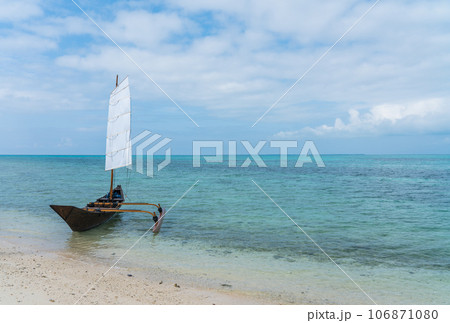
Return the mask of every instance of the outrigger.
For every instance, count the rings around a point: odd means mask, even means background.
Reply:
[[[119,84],[117,75],[116,78],[116,87],[110,95],[108,121],[105,170],[111,170],[111,181],[109,193],[98,199],[94,202],[89,203],[83,208],[78,208],[74,206],[49,205],[69,226],[74,231],[85,231],[96,227],[104,223],[113,217],[116,213],[123,212],[138,212],[150,214],[155,222],[153,232],[158,232],[161,226],[165,211],[159,204],[145,203],[125,203],[125,197],[121,185],[117,185],[114,189],[114,169],[131,165],[132,163],[132,150],[130,138],[131,122],[131,103],[128,76]],[[143,206],[152,206],[157,208],[159,216],[154,212],[142,210],[126,209],[119,209],[123,206],[132,206],[130,205]]]

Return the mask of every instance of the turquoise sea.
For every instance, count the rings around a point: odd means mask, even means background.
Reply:
[[[128,169],[118,170],[115,183],[122,185],[130,202],[160,203],[168,209],[198,180],[196,184],[168,213],[159,235],[148,234],[117,264],[137,268],[143,271],[159,268],[175,273],[189,283],[217,289],[226,288],[252,293],[256,292],[278,298],[285,303],[299,303],[305,300],[318,303],[373,304],[369,298],[289,219],[288,215],[378,304],[450,304],[450,155],[324,155],[325,169],[310,163],[295,169],[296,156],[288,156],[288,168],[279,168],[279,156],[262,156],[268,167],[260,168],[253,163],[247,168],[228,168],[228,162],[203,164],[199,169],[192,166],[192,156],[172,156],[172,163],[151,178]],[[98,228],[82,233],[73,233],[60,217],[49,208],[49,204],[73,205],[81,207],[106,193],[109,188],[109,173],[104,171],[104,156],[0,156],[1,203],[0,208],[0,237],[32,241],[42,249],[72,253],[112,264],[154,223],[148,215],[137,213],[122,213]],[[285,214],[257,187],[256,183],[284,210]],[[238,156],[237,166],[241,165],[247,156]]]

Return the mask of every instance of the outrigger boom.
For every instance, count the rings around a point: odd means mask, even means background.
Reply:
[[[159,203],[158,205],[150,203],[119,203],[115,204],[114,202],[93,202],[95,203],[91,203],[84,209],[88,211],[92,211],[99,210],[105,212],[118,212],[117,210],[117,209],[107,207],[108,205],[112,206],[115,205],[119,206],[126,205],[139,205],[143,206],[144,205],[157,207],[161,217],[161,215],[163,211]],[[157,217],[156,212],[147,211],[143,210],[133,210],[135,209],[125,210],[121,209],[119,212],[138,212],[146,213],[150,214],[154,217]],[[92,205],[95,207],[88,207]]]

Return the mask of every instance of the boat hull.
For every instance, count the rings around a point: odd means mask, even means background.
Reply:
[[[113,217],[117,213],[113,212],[89,211],[72,206],[50,205],[50,206],[69,226],[73,231],[82,232],[96,227],[104,223]],[[117,207],[117,211],[120,212],[118,208]]]

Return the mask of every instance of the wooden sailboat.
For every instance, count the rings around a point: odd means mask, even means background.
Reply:
[[[131,119],[131,103],[128,76],[119,84],[117,75],[116,80],[116,87],[110,95],[107,134],[105,171],[111,171],[111,180],[109,193],[99,198],[94,202],[88,203],[84,208],[80,208],[73,206],[49,205],[69,226],[74,231],[85,231],[96,227],[104,223],[114,216],[117,212],[141,212],[150,214],[156,223],[152,232],[157,232],[161,226],[165,211],[159,204],[145,203],[125,203],[125,197],[122,187],[119,185],[113,189],[114,177],[114,170],[119,168],[128,166],[132,164],[132,150],[130,137]],[[159,216],[154,212],[142,210],[126,209],[120,209],[125,205],[153,206],[157,208]]]

